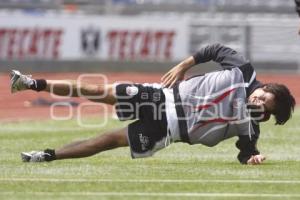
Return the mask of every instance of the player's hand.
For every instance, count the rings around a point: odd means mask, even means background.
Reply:
[[[248,159],[247,164],[250,165],[255,165],[262,164],[262,163],[266,158],[265,156],[258,154],[260,155],[253,155]]]
[[[175,83],[184,79],[184,74],[185,76],[186,69],[179,64],[178,64],[165,74],[164,75],[161,79],[162,83],[163,86],[166,87],[170,88],[174,87]]]

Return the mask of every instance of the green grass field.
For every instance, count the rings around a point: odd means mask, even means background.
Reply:
[[[76,121],[63,121],[27,122],[0,124],[0,147],[1,151],[0,162],[0,199],[52,199],[166,199],[278,199],[300,199],[300,124],[300,114],[299,109],[293,119],[284,126],[275,126],[271,122],[262,126],[261,130],[262,134],[258,146],[261,152],[267,156],[266,162],[259,166],[250,166],[240,165],[236,158],[238,152],[234,145],[236,138],[230,139],[213,148],[209,148],[201,145],[173,144],[150,158],[134,160],[130,158],[129,148],[122,148],[99,154],[93,157],[83,159],[55,161],[50,163],[22,163],[19,155],[21,151],[38,150],[47,147],[54,148],[75,140],[91,137],[102,132],[115,128],[122,127],[126,125],[115,120],[110,120],[108,125],[102,128],[82,128],[76,125]],[[90,119],[91,124],[96,124],[98,120]]]

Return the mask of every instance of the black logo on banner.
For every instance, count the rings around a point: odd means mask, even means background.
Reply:
[[[100,47],[100,30],[96,29],[92,27],[88,27],[90,28],[84,29],[81,32],[81,48],[84,53],[89,56],[93,56],[99,51]]]

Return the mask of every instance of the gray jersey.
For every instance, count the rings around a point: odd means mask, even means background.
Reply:
[[[219,44],[214,44],[203,48],[193,56],[197,64],[212,60],[220,64],[224,70],[193,77],[183,81],[175,87],[173,91],[164,89],[166,99],[167,117],[170,131],[173,139],[194,144],[199,143],[208,146],[213,146],[217,144],[221,141],[234,136],[239,136],[239,140],[236,145],[241,151],[239,155],[239,159],[243,164],[252,155],[259,153],[256,148],[256,143],[259,133],[259,128],[257,124],[252,121],[249,113],[246,108],[247,98],[252,91],[261,85],[256,79],[256,75],[250,63],[242,56],[232,49]]]

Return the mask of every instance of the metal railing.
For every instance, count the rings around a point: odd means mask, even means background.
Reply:
[[[146,12],[191,12],[195,13],[200,12],[229,12],[258,13],[286,13],[286,14],[295,12],[295,5],[293,0],[0,0],[0,9],[40,9],[45,10],[50,9],[63,10],[68,9],[76,10],[80,10],[86,13],[111,14],[140,14]]]

